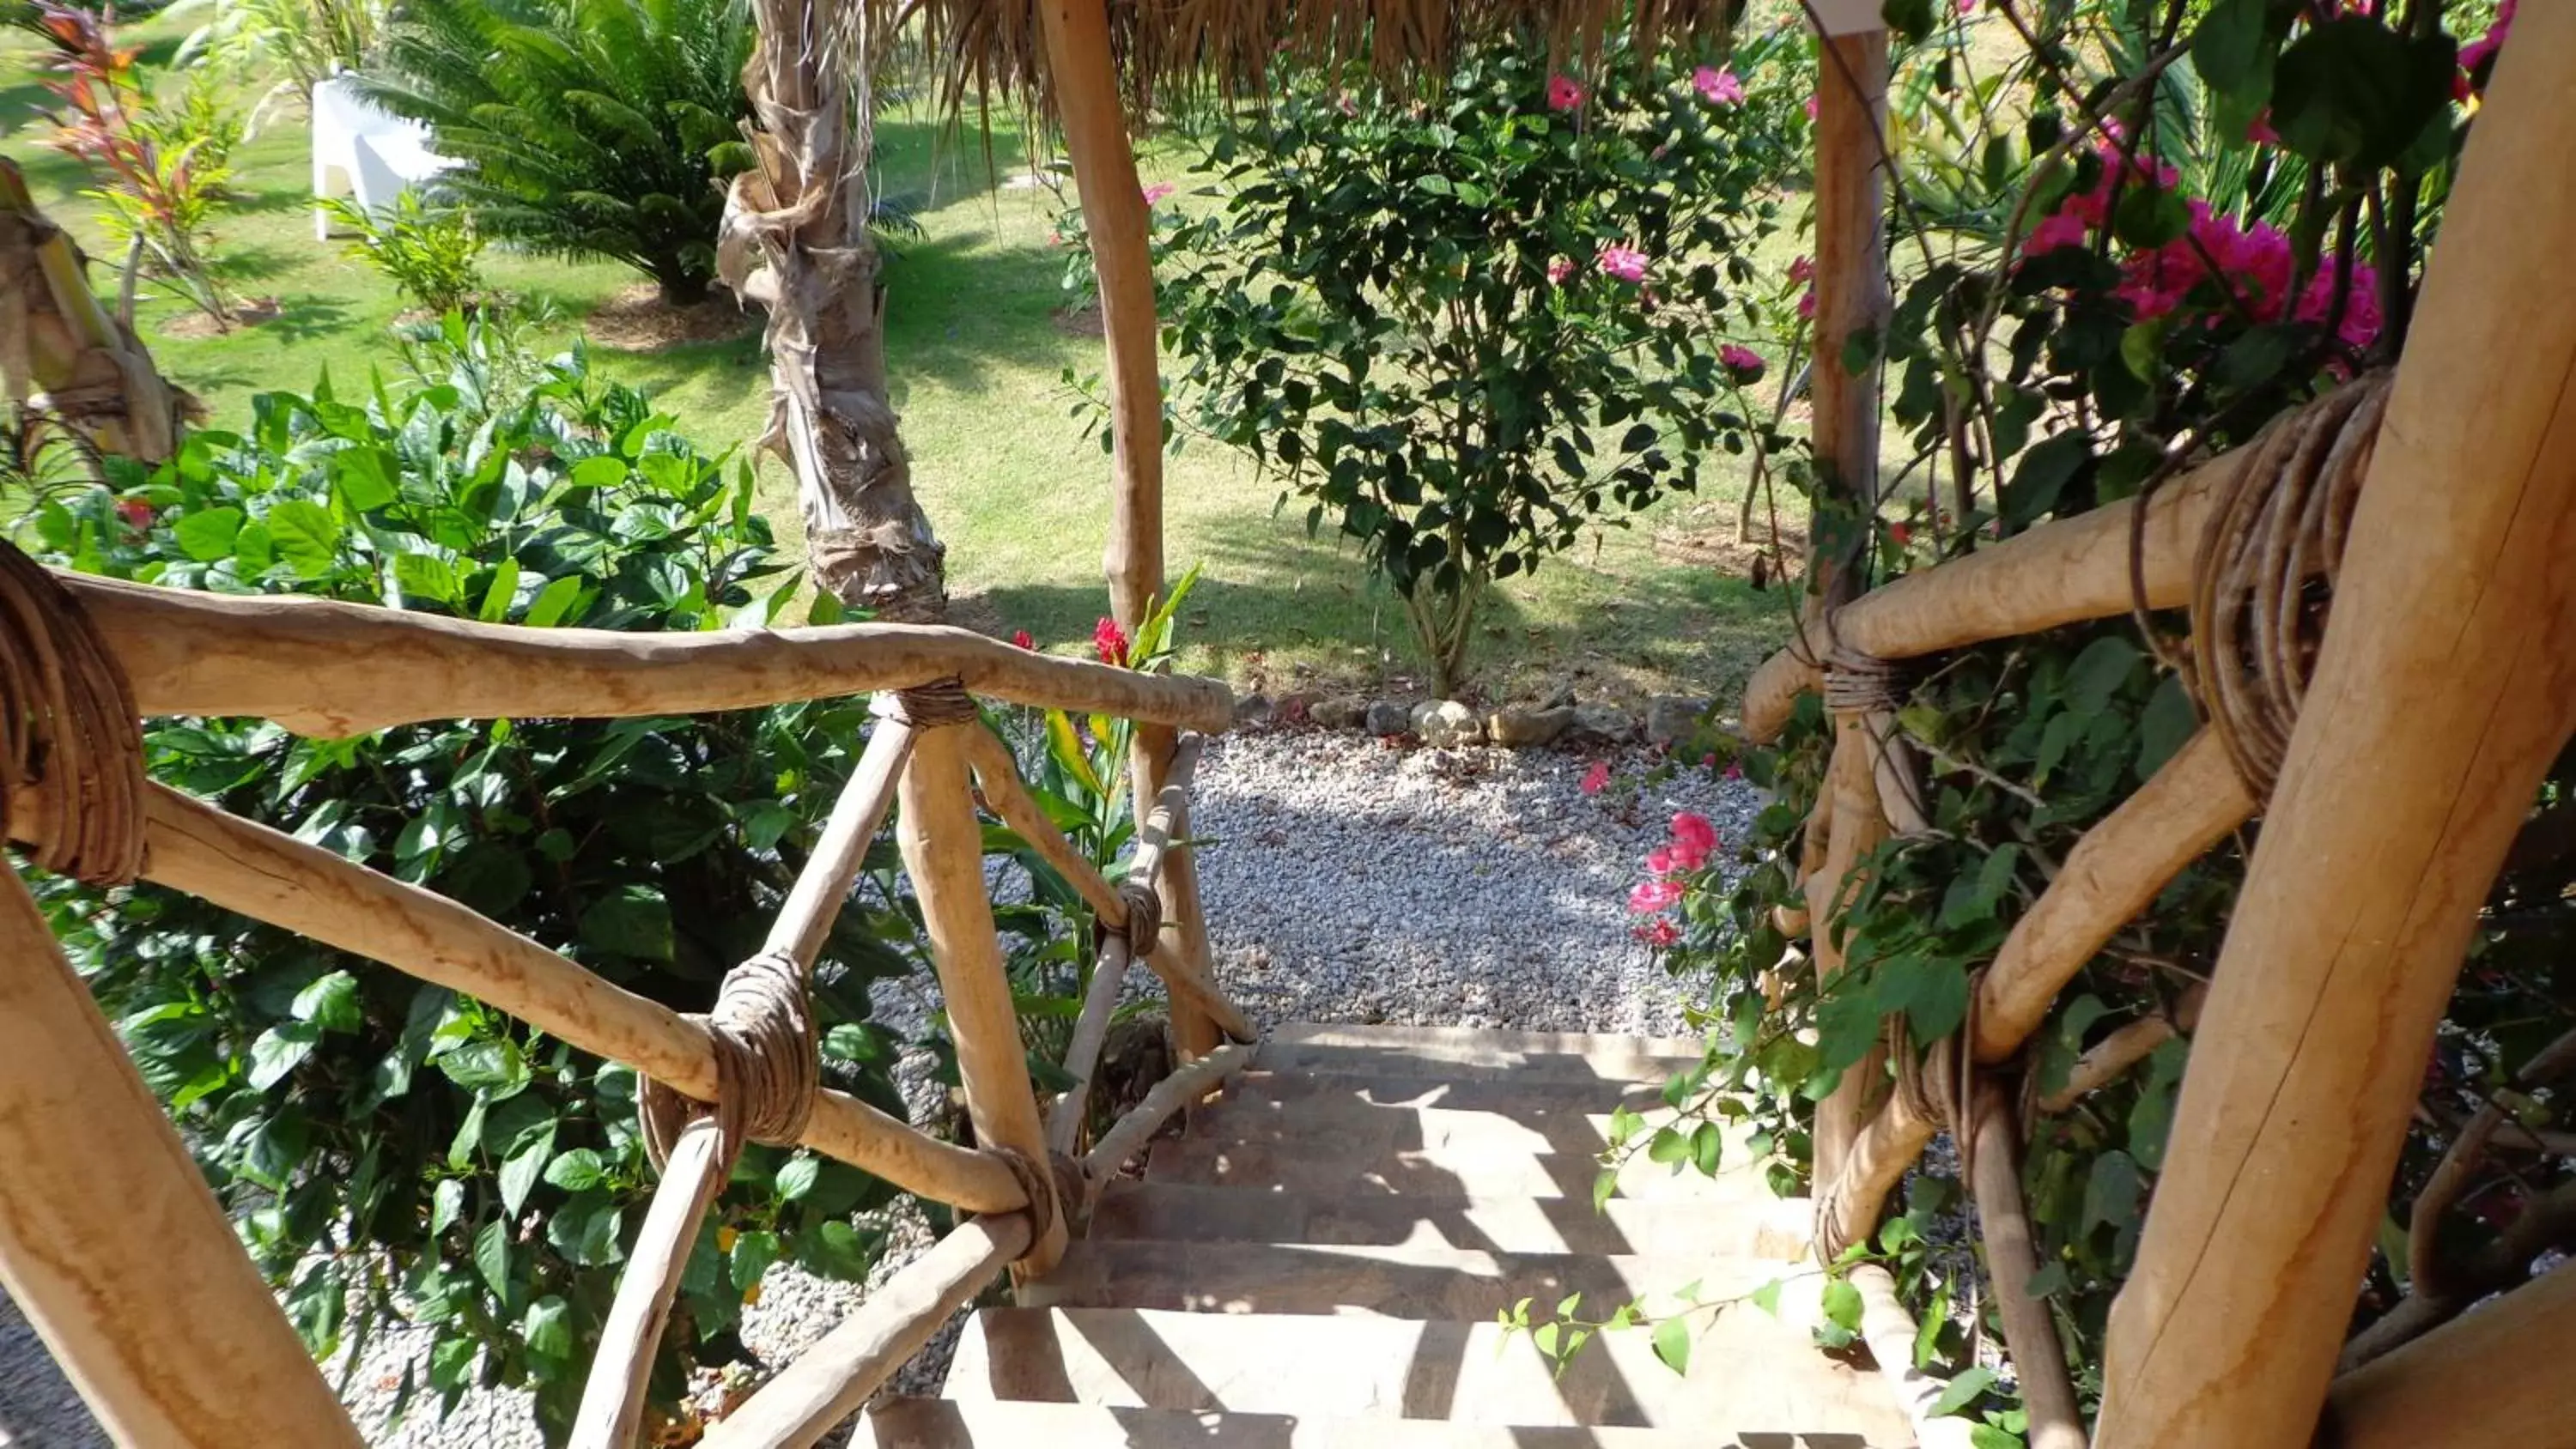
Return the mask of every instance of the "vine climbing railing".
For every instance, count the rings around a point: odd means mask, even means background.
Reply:
[[[701,1221],[746,1141],[799,1143],[974,1216],[710,1433],[710,1445],[807,1444],[850,1413],[959,1306],[1004,1270],[1044,1273],[1094,1188],[1176,1111],[1245,1065],[1255,1030],[1216,983],[1188,857],[1187,797],[1201,737],[1232,722],[1224,684],[1042,656],[951,628],[884,625],[663,636],[481,625],[319,601],[183,593],[51,572],[0,548],[5,831],[47,866],[104,886],[148,879],[470,995],[582,1050],[641,1072],[644,1132],[662,1176],[605,1325],[572,1433],[582,1449],[621,1449],[637,1441],[650,1365]],[[729,973],[708,1015],[679,1014],[455,902],[145,780],[137,719],[160,714],[265,718],[309,734],[340,735],[426,719],[519,716],[622,717],[729,709],[873,691],[879,722],[759,952]],[[13,874],[0,891],[0,928],[13,961],[0,990],[0,1259],[10,1287],[111,1434],[124,1443],[356,1445],[358,1435],[243,1251],[202,1178]],[[808,989],[818,953],[877,833],[899,801],[898,846],[932,946],[976,1145],[951,1144],[821,1083]],[[1107,936],[1063,1069],[1075,1085],[1044,1112],[1029,1072],[984,879],[978,794],[1089,902]],[[1131,865],[1115,884],[1074,850],[1034,801],[1007,746],[982,725],[974,696],[1136,720],[1173,744],[1140,760],[1140,818]],[[1178,1040],[1212,1043],[1075,1160],[1095,1070],[1129,965],[1141,960],[1167,987]]]

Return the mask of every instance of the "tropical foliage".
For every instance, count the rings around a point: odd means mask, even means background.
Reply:
[[[725,178],[751,164],[740,130],[749,113],[741,78],[753,35],[741,0],[449,0],[404,9],[391,24],[380,64],[361,79],[376,103],[430,126],[436,151],[469,164],[442,181],[489,236],[542,252],[621,261],[654,279],[665,301],[681,306],[705,299],[714,275]]]
[[[434,315],[473,309],[485,287],[478,263],[486,241],[468,211],[424,202],[416,189],[405,189],[389,207],[367,208],[346,197],[332,197],[324,204],[340,225],[356,233],[357,239],[347,247],[347,254],[383,276],[411,304]]]
[[[155,886],[106,895],[52,881],[43,893],[59,934],[201,1160],[318,1356],[364,1345],[404,1315],[430,1328],[425,1380],[402,1390],[446,1403],[476,1381],[531,1385],[542,1420],[561,1431],[652,1180],[636,1137],[633,1073],[592,1059],[457,994]],[[774,618],[794,593],[740,460],[701,452],[639,394],[596,378],[580,355],[535,362],[496,328],[452,317],[412,344],[413,380],[360,393],[264,394],[246,432],[199,431],[153,475],[38,506],[28,530],[57,563],[182,588],[314,595],[534,627],[688,630]],[[726,967],[754,952],[870,725],[863,701],[825,702],[693,719],[450,721],[317,741],[257,721],[164,720],[146,735],[155,777],[367,866],[454,897],[644,996],[702,1011]],[[876,1236],[850,1215],[890,1199],[884,1183],[807,1153],[750,1148],[691,1263],[655,1387],[671,1403],[691,1362],[731,1360],[739,1310],[775,1259],[846,1279],[872,1262]],[[896,1040],[871,1018],[870,981],[914,968],[917,928],[908,900],[891,886],[891,850],[828,940],[816,985],[830,1082],[900,1112],[889,1076]]]

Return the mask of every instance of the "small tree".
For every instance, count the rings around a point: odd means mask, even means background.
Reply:
[[[1761,359],[1726,343],[1728,325],[1756,320],[1730,293],[1755,277],[1747,248],[1772,225],[1773,204],[1751,200],[1785,156],[1779,132],[1751,118],[1737,77],[1667,52],[1647,62],[1614,38],[1596,58],[1590,83],[1550,71],[1540,42],[1471,51],[1435,99],[1389,95],[1354,70],[1294,73],[1253,121],[1219,135],[1209,160],[1225,172],[1220,206],[1159,230],[1167,339],[1186,365],[1183,408],[1194,425],[1280,469],[1318,531],[1329,515],[1398,593],[1443,694],[1462,676],[1482,596],[1490,581],[1532,571],[1614,503],[1631,511],[1696,484],[1713,448],[1742,452],[1748,423],[1728,399]]]

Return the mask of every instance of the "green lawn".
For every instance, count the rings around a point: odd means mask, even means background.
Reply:
[[[1096,372],[1100,343],[1060,325],[1062,254],[1047,243],[1056,200],[1046,189],[1001,184],[1024,166],[1020,132],[997,116],[990,162],[977,135],[948,133],[931,116],[896,110],[877,127],[880,189],[914,206],[927,234],[904,241],[889,271],[888,356],[918,489],[944,541],[961,621],[995,631],[1028,628],[1044,645],[1083,642],[1106,603],[1099,567],[1107,516],[1108,460],[1074,415],[1063,371]],[[1530,695],[1570,681],[1589,696],[1627,697],[1664,690],[1729,694],[1785,629],[1784,597],[1753,591],[1710,543],[1733,541],[1734,480],[1696,497],[1665,504],[1499,592],[1481,647],[1478,690],[1490,698]],[[1186,620],[1184,665],[1270,688],[1418,679],[1399,608],[1367,583],[1355,553],[1305,536],[1303,507],[1276,509],[1279,487],[1205,442],[1168,460],[1167,553],[1174,571],[1199,563],[1205,576]],[[281,299],[279,318],[226,336],[170,336],[175,304],[147,299],[141,329],[165,370],[206,399],[219,426],[240,422],[258,390],[308,387],[323,370],[354,380],[391,355],[384,331],[400,308],[388,285],[312,236],[307,135],[299,108],[278,106],[236,158],[237,200],[217,222],[214,255],[237,292]],[[598,352],[613,374],[644,387],[708,445],[749,444],[766,417],[767,384],[756,336],[645,353]],[[53,216],[94,245],[98,236],[78,165],[45,147],[35,41],[13,34],[0,42],[0,151],[18,159]],[[567,341],[583,317],[639,280],[619,267],[495,252],[486,271],[500,288],[559,307]],[[790,479],[774,462],[763,469],[764,494],[786,538],[798,534]],[[184,27],[159,19],[125,30],[155,60],[173,51]],[[1178,164],[1165,149],[1148,148],[1147,171],[1168,173]]]

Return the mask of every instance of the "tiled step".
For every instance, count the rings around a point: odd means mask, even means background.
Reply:
[[[1560,1153],[1491,1146],[1388,1148],[1383,1142],[1335,1135],[1327,1123],[1311,1134],[1293,1132],[1264,1140],[1236,1142],[1190,1137],[1156,1143],[1147,1159],[1146,1180],[1330,1194],[1385,1193],[1406,1196],[1575,1198],[1589,1206],[1602,1164],[1591,1154]],[[1758,1173],[1730,1171],[1712,1179],[1691,1167],[1655,1163],[1640,1153],[1618,1167],[1618,1196],[1645,1201],[1687,1201],[1732,1207],[1770,1200],[1770,1191]]]
[[[1791,1272],[1791,1264],[1760,1259],[1563,1254],[1499,1254],[1442,1247],[1374,1247],[1168,1241],[1086,1240],[1075,1243],[1048,1277],[1022,1286],[1016,1301],[1021,1307],[1144,1308],[1226,1313],[1346,1314],[1457,1321],[1491,1320],[1525,1297],[1550,1305],[1580,1293],[1588,1317],[1605,1318],[1619,1305],[1637,1302],[1646,1313],[1676,1311],[1684,1302],[1739,1297]]]
[[[1378,1077],[1425,1077],[1453,1081],[1659,1083],[1703,1061],[1703,1043],[1693,1040],[1435,1027],[1359,1026],[1295,1023],[1278,1028],[1262,1042],[1252,1066],[1273,1072],[1344,1073]]]
[[[1226,1085],[1224,1101],[1263,1101],[1287,1106],[1320,1099],[1344,1099],[1384,1106],[1425,1106],[1478,1111],[1516,1111],[1527,1108],[1606,1114],[1620,1104],[1641,1112],[1663,1105],[1661,1081],[1592,1080],[1547,1082],[1505,1078],[1450,1082],[1426,1077],[1372,1076],[1360,1073],[1305,1073],[1247,1070]]]
[[[1762,1199],[1711,1212],[1704,1204],[1613,1199],[1598,1213],[1587,1198],[1471,1197],[1452,1193],[1405,1196],[1293,1192],[1129,1180],[1109,1184],[1091,1218],[1091,1239],[1120,1238],[1331,1245],[1438,1246],[1501,1253],[1562,1253],[1685,1256],[1743,1255],[1788,1260],[1804,1256],[1814,1209],[1808,1199]]]
[[[1369,1418],[1435,1419],[1494,1425],[1680,1428],[1711,1435],[1854,1436],[1824,1441],[1855,1448],[1911,1444],[1910,1430],[1879,1382],[1814,1350],[1803,1327],[1737,1306],[1697,1332],[1688,1375],[1676,1375],[1655,1358],[1644,1329],[1604,1334],[1560,1370],[1525,1335],[1493,1323],[1419,1322],[1388,1318],[1204,1314],[1122,1309],[991,1309],[970,1320],[948,1376],[947,1398],[1010,1399],[1201,1412],[1292,1414],[1304,1419]]]
[[[1472,1425],[1423,1420],[1333,1419],[1291,1414],[1208,1414],[1085,1405],[897,1398],[875,1407],[862,1422],[852,1449],[1793,1449],[1788,1441],[1662,1430]],[[1826,1449],[1829,1441],[1818,1439],[1796,1449]]]

